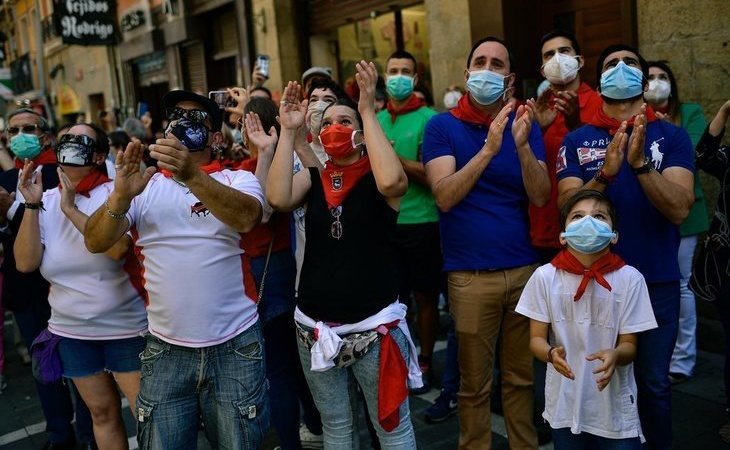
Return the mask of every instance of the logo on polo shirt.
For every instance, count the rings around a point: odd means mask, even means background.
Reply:
[[[605,159],[606,152],[606,148],[597,148],[581,147],[577,149],[579,162],[580,166],[597,160],[601,160]]]
[[[198,202],[193,205],[190,206],[190,212],[191,210],[190,216],[192,217],[194,213],[197,217],[206,217],[210,212],[206,206],[201,202]]]
[[[657,140],[653,141],[650,146],[651,158],[653,165],[655,170],[658,170],[661,166],[663,159],[664,153],[659,150],[659,142],[665,138],[663,136]]]

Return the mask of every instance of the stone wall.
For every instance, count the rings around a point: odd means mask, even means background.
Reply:
[[[684,102],[697,102],[702,106],[709,121],[722,103],[730,97],[730,0],[698,0],[691,2],[684,0],[637,0],[638,39],[640,51],[647,60],[663,59],[668,61],[677,80],[680,98]]]

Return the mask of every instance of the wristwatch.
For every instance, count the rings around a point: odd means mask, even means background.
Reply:
[[[645,160],[643,165],[637,168],[632,168],[634,174],[637,175],[646,174],[651,172],[655,169],[654,168],[652,161],[647,158]]]
[[[610,176],[605,173],[603,169],[600,169],[596,174],[594,177],[594,180],[605,185],[607,185],[611,183],[616,180],[616,176]]]

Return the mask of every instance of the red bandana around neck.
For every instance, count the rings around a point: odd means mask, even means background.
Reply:
[[[76,187],[76,194],[82,195],[86,197],[90,197],[90,191],[94,189],[94,188],[111,180],[101,169],[95,168],[81,180]],[[62,191],[62,186],[59,182],[59,190]]]
[[[199,169],[207,174],[216,173],[227,168],[218,160],[214,160],[208,164],[200,166]],[[165,177],[169,178],[173,176],[173,173],[165,169],[159,170]]]
[[[616,133],[620,126],[622,121],[610,117],[604,112],[602,107],[596,108],[596,113],[588,124],[601,128],[607,129],[612,137]],[[656,120],[658,120],[654,111],[648,104],[646,110],[646,114],[647,124]],[[633,128],[636,115],[631,117],[631,119],[627,120],[627,129]]]
[[[32,159],[35,168],[41,165],[50,164],[57,164],[57,160],[55,151],[48,149],[42,151],[39,155]],[[23,168],[25,163],[23,159],[15,158],[15,168],[19,169]]]
[[[459,100],[457,106],[451,109],[450,113],[458,119],[476,125],[482,125],[489,127],[493,119],[491,115],[483,112],[473,105],[469,100],[470,94],[462,96]]]
[[[389,99],[387,103],[387,109],[390,114],[391,122],[394,123],[397,116],[411,112],[425,106],[425,102],[414,94],[412,94],[404,104],[399,107],[395,106],[392,100]]]
[[[329,208],[335,208],[341,205],[349,194],[350,191],[356,186],[360,179],[371,171],[371,166],[369,161],[369,157],[366,155],[354,163],[343,167],[335,165],[331,160],[326,161],[324,169],[320,173],[321,180],[326,200]]]
[[[552,259],[551,264],[557,268],[576,275],[583,275],[577,291],[574,297],[574,301],[580,300],[591,278],[595,279],[598,284],[611,291],[611,286],[603,275],[617,270],[624,266],[625,262],[617,255],[610,251],[593,263],[589,268],[585,268],[581,262],[565,248],[559,254]]]

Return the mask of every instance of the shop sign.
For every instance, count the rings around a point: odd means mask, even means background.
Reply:
[[[116,20],[116,0],[53,0],[54,10],[54,19],[58,35],[60,35],[63,43],[81,45],[106,45],[117,44],[115,24]]]

